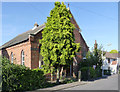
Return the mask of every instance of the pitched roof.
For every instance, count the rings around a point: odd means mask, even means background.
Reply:
[[[17,36],[11,40],[1,46],[0,49],[6,48],[17,44],[27,40],[29,39],[29,34],[33,34],[34,35],[41,31],[45,26],[45,24],[43,24],[39,26],[33,30],[31,29],[26,32],[23,33]]]
[[[118,57],[118,53],[112,53],[106,52],[105,57],[108,58],[117,59]]]
[[[30,29],[30,30],[19,35],[14,38],[1,46],[0,45],[0,49],[6,48],[17,44],[27,40],[29,39],[29,34],[33,34],[34,35],[41,31],[45,26],[45,24],[43,24],[34,29]],[[78,28],[80,29],[78,30],[81,30],[78,25],[72,14],[70,10],[69,10],[72,16],[72,17],[76,23]],[[90,47],[88,47],[86,42],[81,34],[80,32],[80,34],[82,38],[85,43],[85,44],[88,48]]]
[[[72,16],[72,17],[76,24],[80,32],[81,32],[82,31],[76,21],[72,13],[69,8],[70,7],[67,8]],[[89,48],[86,42],[81,33],[80,33],[81,37],[83,40],[87,48]]]

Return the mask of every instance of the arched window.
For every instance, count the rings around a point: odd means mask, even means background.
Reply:
[[[13,52],[11,52],[11,63],[13,63]]]
[[[25,63],[24,58],[24,51],[22,49],[21,55],[21,59],[22,65],[24,65],[24,61]]]

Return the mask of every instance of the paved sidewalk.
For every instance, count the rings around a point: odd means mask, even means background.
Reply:
[[[103,78],[99,78],[99,79],[92,81],[85,81],[77,82],[79,81],[76,82],[65,84],[58,85],[53,87],[44,88],[35,90],[33,91],[29,91],[32,92],[42,92],[40,91],[45,92],[43,91],[47,92],[45,91],[53,92],[61,90],[68,89],[73,87],[80,86],[81,84],[81,86],[85,84],[93,83],[98,81],[103,80]],[[108,77],[110,77],[109,75]],[[112,77],[112,76],[111,75],[111,77]]]
[[[112,75],[105,78],[103,78],[99,79],[87,84],[73,87],[65,89],[62,90],[119,90],[118,89],[118,75],[116,74],[117,75]],[[114,92],[115,91],[113,91],[113,92]]]
[[[64,89],[77,86],[82,85],[89,83],[91,82],[86,82],[80,81],[82,82],[76,82],[65,84],[63,84],[52,87],[40,89],[35,90],[38,91],[50,91],[51,92]]]

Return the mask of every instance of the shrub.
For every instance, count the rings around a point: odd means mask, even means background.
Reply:
[[[88,80],[88,67],[84,67],[82,68],[81,69],[81,80]]]
[[[31,70],[30,69],[25,67],[26,66],[11,64],[8,62],[10,61],[5,58],[3,58],[2,61],[2,66],[3,64],[2,69],[2,90],[5,91],[20,91],[31,90],[39,88],[42,88],[44,85],[45,80],[43,72],[39,69],[35,69]]]
[[[63,81],[63,83],[68,84],[66,83],[71,83],[77,81],[75,78],[65,78]]]
[[[89,67],[90,72],[90,76],[91,80],[92,78],[96,78],[96,73],[94,68],[93,67]]]
[[[95,70],[97,78],[98,77],[102,77],[102,69],[97,68]]]
[[[82,68],[81,69],[81,80],[84,80],[93,79],[97,77],[96,72],[96,70],[92,67],[84,67]]]
[[[104,70],[104,75],[111,75],[111,70]]]

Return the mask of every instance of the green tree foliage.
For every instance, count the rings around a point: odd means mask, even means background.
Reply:
[[[45,70],[46,68],[48,72],[50,68],[51,70],[51,67],[55,67],[56,66],[58,70],[61,64],[62,65],[70,65],[73,61],[73,57],[75,57],[75,52],[78,52],[80,49],[80,44],[78,43],[74,43],[74,36],[73,31],[75,28],[73,24],[71,23],[70,18],[72,17],[70,13],[69,14],[69,10],[66,7],[62,1],[62,3],[58,2],[55,2],[55,7],[51,10],[50,15],[50,17],[47,17],[47,23],[45,23],[45,27],[42,33],[42,39],[40,41],[41,45],[42,43],[41,50],[41,55],[43,56],[43,60],[45,64],[44,67]]]
[[[100,48],[96,47],[98,48],[94,48],[93,54],[95,58],[95,62],[93,63],[97,66],[95,67],[100,69],[102,65],[102,56],[104,56],[105,55],[103,51],[102,50],[102,46],[98,47]]]
[[[102,62],[102,56],[106,55],[104,54],[106,53],[102,51],[102,46],[99,47],[99,49],[97,45],[96,48],[94,48],[92,52],[88,51],[88,53],[86,55],[86,60],[85,60],[82,62],[80,62],[80,68],[82,76],[82,79],[85,80],[92,78],[99,77],[103,76],[102,75],[102,69],[101,71]],[[96,66],[94,70],[93,68],[93,64],[94,65]]]
[[[110,53],[118,53],[118,51],[116,50],[111,50]]]
[[[0,58],[0,60],[2,63],[2,77],[1,75],[2,79],[2,91],[8,92],[8,91],[12,92],[16,91],[20,92],[18,91],[33,90],[39,88],[43,88],[46,82],[45,79],[45,75],[44,77],[43,71],[39,70],[41,69],[36,69],[32,70],[28,68],[24,67],[26,66],[20,65],[10,64],[10,61],[6,58]]]

